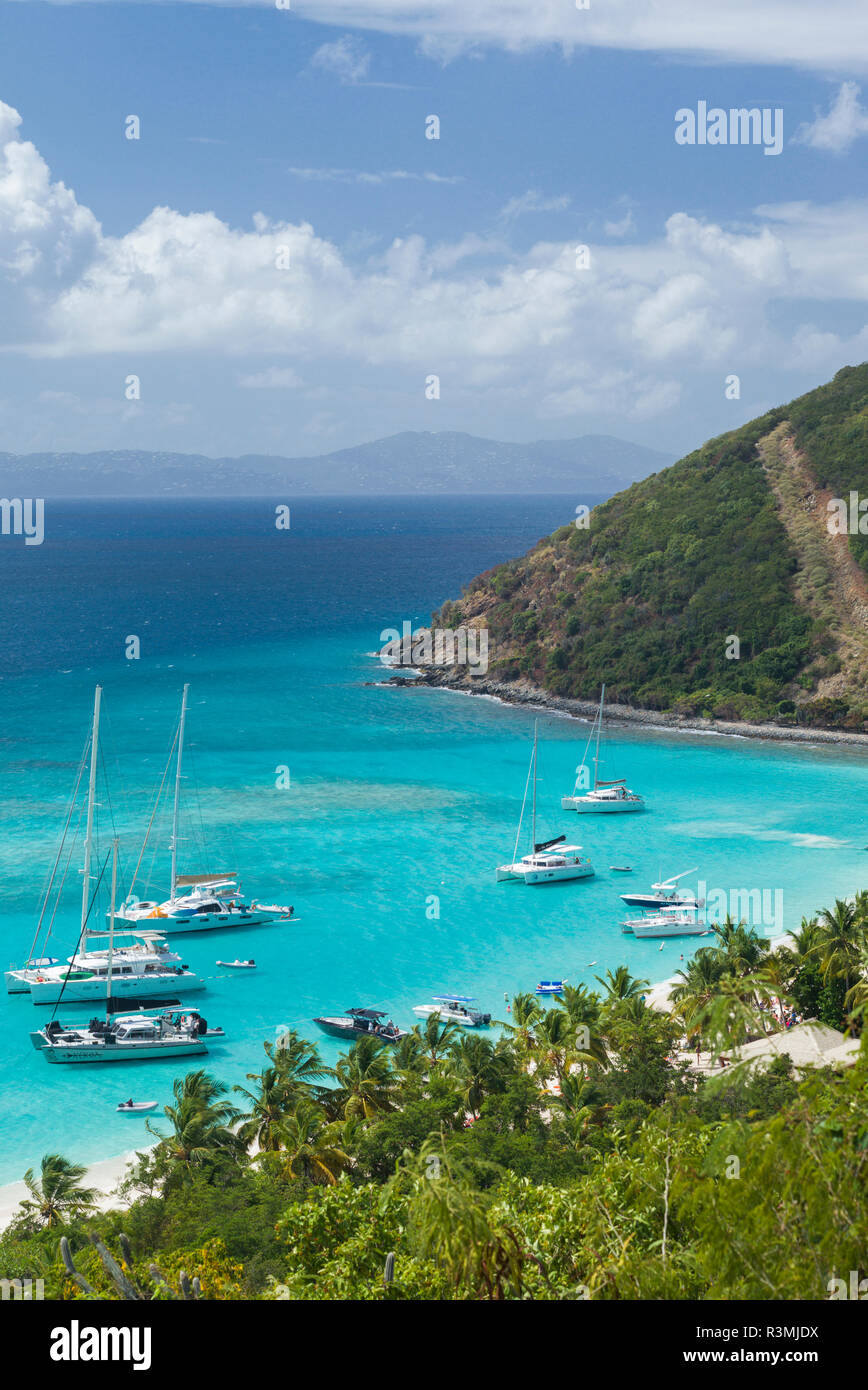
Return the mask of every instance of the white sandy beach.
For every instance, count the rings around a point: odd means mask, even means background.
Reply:
[[[673,975],[667,979],[652,986],[644,996],[647,1005],[661,1012],[668,1012],[670,1005],[670,998],[671,990],[678,980],[678,975]],[[791,933],[785,933],[769,939],[769,948],[773,951],[788,943]]]
[[[124,1176],[129,1165],[135,1161],[138,1155],[154,1145],[142,1145],[139,1150],[129,1150],[119,1155],[101,1160],[88,1167],[82,1184],[96,1189],[100,1195],[97,1204],[101,1211],[124,1204],[119,1197],[110,1195]],[[0,1231],[6,1228],[16,1214],[19,1204],[29,1196],[23,1180],[0,1186]]]

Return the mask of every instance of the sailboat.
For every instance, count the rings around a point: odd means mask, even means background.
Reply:
[[[162,933],[189,932],[234,926],[250,926],[292,917],[292,907],[245,902],[234,871],[180,875],[177,871],[183,752],[189,685],[184,684],[177,738],[171,847],[170,891],[167,901],[140,901],[131,895],[142,862],[156,811],[152,815],[126,901],[118,912],[118,919],[129,923],[151,923]],[[180,894],[179,889],[190,889]]]
[[[607,813],[637,811],[645,808],[644,798],[626,788],[626,779],[603,781],[599,780],[600,740],[603,722],[604,701],[606,688],[604,683],[601,690],[600,704],[591,729],[582,762],[577,771],[577,778],[572,795],[563,797],[561,803],[562,809],[572,809],[580,813]],[[587,760],[590,747],[595,740],[595,752],[593,760],[594,774],[593,786],[588,791],[583,790],[587,781]]]
[[[204,989],[204,981],[182,963],[179,955],[169,949],[161,934],[152,931],[130,932],[131,944],[106,951],[102,945],[93,945],[107,934],[87,926],[93,906],[91,895],[95,805],[102,688],[96,687],[89,745],[89,767],[79,948],[64,964],[53,958],[33,959],[32,953],[45,913],[63,850],[83,774],[88,745],[83,756],[61,842],[40,916],[28,966],[5,972],[8,993],[29,993],[34,1004],[100,1002],[108,995],[110,974],[114,996],[159,997]]]
[[[106,1009],[105,1020],[94,1018],[86,1027],[66,1027],[54,1018],[44,1028],[30,1033],[32,1045],[51,1063],[78,1063],[147,1060],[159,1057],[196,1055],[208,1052],[203,1038],[209,1032],[207,1022],[196,1012],[176,1015],[165,1013],[152,1017],[139,1013],[124,1016],[114,1013],[111,990],[117,877],[118,842],[114,839],[112,849],[112,868]]]
[[[517,881],[532,885],[594,876],[594,870],[589,859],[581,855],[581,846],[566,844],[564,835],[542,842],[536,841],[538,732],[535,721],[533,749],[514,849],[514,862],[500,866],[496,871],[496,881]],[[518,852],[522,831],[528,788],[532,784],[531,844],[532,851],[518,859]]]

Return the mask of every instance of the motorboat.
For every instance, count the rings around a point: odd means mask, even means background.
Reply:
[[[705,906],[703,899],[697,899],[691,892],[677,889],[678,882],[690,873],[696,872],[695,868],[652,885],[652,893],[629,893],[621,895],[621,899],[626,905],[651,910],[662,907],[675,905],[687,908],[697,908]]]
[[[260,925],[277,920],[288,920],[293,914],[293,907],[261,903],[256,900],[247,902],[241,892],[235,871],[186,874],[178,874],[178,856],[183,756],[189,685],[184,684],[179,721],[169,759],[125,902],[116,914],[119,920],[132,924],[158,923],[160,931],[167,933],[201,931],[227,927]],[[168,899],[141,901],[132,894],[143,861],[163,789],[167,782],[173,758],[175,763],[174,792],[172,815],[170,883]]]
[[[402,1031],[390,1020],[386,1025],[380,1021],[388,1017],[385,1013],[366,1008],[354,1008],[346,1011],[345,1015],[317,1017],[313,1020],[324,1032],[334,1037],[354,1039],[358,1037],[373,1036],[386,1042],[395,1043],[406,1035],[406,1030]]]
[[[164,1014],[153,1017],[136,1013],[99,1019],[94,1017],[86,1027],[66,1027],[57,1020],[51,1020],[44,1028],[30,1033],[32,1045],[51,1063],[90,1063],[130,1061],[206,1054],[207,1050],[204,1037],[209,1032],[206,1021],[197,1012],[180,1015]]]
[[[557,980],[553,981],[540,981],[537,986],[535,992],[537,995],[548,996],[556,996],[562,993],[567,981],[563,980]]]
[[[240,969],[256,969],[255,960],[251,959],[247,960],[241,960],[237,959],[233,961],[228,961],[216,960],[217,967]]]
[[[515,843],[513,862],[499,866],[496,871],[496,882],[516,881],[532,885],[591,877],[595,874],[590,860],[581,853],[582,846],[567,844],[563,835],[542,842],[536,843],[538,736],[535,722],[533,748]],[[518,858],[528,791],[532,784],[531,837],[532,851]]]
[[[116,1106],[116,1112],[128,1115],[144,1114],[154,1111],[158,1105],[158,1101],[135,1102],[131,1099]]]
[[[699,917],[696,906],[689,907],[672,905],[661,907],[657,911],[646,913],[639,917],[626,919],[622,924],[622,932],[639,938],[693,935],[705,935],[709,929],[704,919]]]
[[[646,806],[643,797],[629,790],[624,778],[606,781],[599,779],[600,743],[604,714],[605,683],[601,690],[600,704],[591,729],[582,762],[576,770],[576,781],[572,795],[563,797],[561,803],[562,809],[571,809],[581,813],[613,813],[644,810]],[[595,740],[595,751],[593,762],[593,784],[589,786],[588,767],[588,755],[591,745]]]
[[[442,1021],[470,1027],[488,1026],[491,1021],[491,1013],[484,1013],[479,1009],[477,997],[452,994],[433,996],[433,1003],[414,1006],[413,1013],[420,1017],[427,1017],[438,1014]]]

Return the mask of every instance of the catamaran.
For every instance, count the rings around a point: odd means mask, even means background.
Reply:
[[[119,1017],[113,1013],[112,988],[112,960],[117,879],[117,839],[112,847],[112,876],[106,1006],[105,1020],[94,1017],[86,1027],[66,1027],[54,1018],[42,1029],[30,1033],[32,1045],[52,1064],[148,1060],[160,1057],[198,1055],[208,1051],[203,1038],[209,1033],[207,1021],[197,1013],[177,1014],[163,1013],[155,1018],[139,1013]]]
[[[669,905],[635,918],[628,918],[622,924],[622,933],[631,934],[638,938],[696,935],[707,934],[708,926],[704,919],[699,917],[696,905],[690,907]]]
[[[704,906],[704,899],[697,899],[691,892],[679,890],[676,886],[680,880],[698,870],[694,868],[653,884],[651,893],[627,893],[620,895],[623,902],[629,906],[634,906],[649,910],[663,907],[676,906],[687,908]]]
[[[533,885],[549,882],[569,880],[593,876],[594,870],[589,859],[581,854],[582,846],[566,844],[564,835],[542,842],[536,842],[537,772],[538,735],[535,721],[533,748],[517,832],[512,863],[499,866],[496,871],[496,882],[513,880]],[[518,857],[528,790],[532,783],[531,853]]]
[[[433,996],[433,1003],[414,1006],[413,1013],[420,1017],[428,1017],[436,1013],[442,1021],[470,1027],[487,1026],[491,1023],[491,1014],[480,1011],[477,997],[455,994]]]
[[[600,704],[590,732],[581,764],[577,769],[577,779],[572,795],[563,797],[561,803],[562,809],[572,809],[580,813],[607,813],[637,811],[645,808],[644,798],[626,788],[626,779],[603,781],[599,779],[600,749],[600,740],[603,722],[605,683],[601,691]],[[587,784],[587,762],[590,745],[595,742],[593,787],[583,791]]]
[[[261,904],[255,901],[248,903],[244,900],[234,871],[180,875],[177,871],[183,752],[189,685],[184,684],[180,717],[176,738],[176,757],[171,845],[170,894],[166,901],[139,901],[132,893],[148,842],[156,811],[152,814],[127,899],[118,912],[118,919],[128,923],[159,923],[158,930],[163,933],[188,932],[236,926],[252,926],[292,917],[293,907]]]

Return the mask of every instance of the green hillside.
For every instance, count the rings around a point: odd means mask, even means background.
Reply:
[[[528,680],[554,694],[591,700],[605,680],[612,700],[645,708],[737,719],[868,729],[868,536],[829,534],[827,498],[848,498],[852,489],[868,499],[868,363],[839,372],[832,382],[709,443],[664,471],[633,485],[593,511],[587,528],[565,525],[522,558],[495,568],[471,582],[460,601],[445,604],[432,623],[446,628],[469,622],[489,626],[490,677],[501,682]],[[469,680],[458,670],[434,678],[443,681]]]

